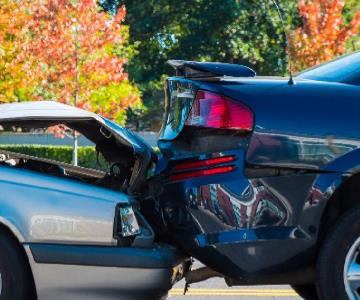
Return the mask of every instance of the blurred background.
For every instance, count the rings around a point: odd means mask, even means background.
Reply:
[[[288,44],[272,0],[189,0],[185,1],[169,0],[89,0],[85,1],[75,0],[62,1],[56,0],[0,0],[0,102],[11,102],[38,100],[53,100],[78,106],[101,114],[137,131],[158,131],[161,125],[163,108],[163,79],[173,72],[166,64],[167,59],[178,59],[225,62],[243,64],[254,68],[259,75],[285,76],[288,72],[288,52],[292,54],[294,71],[299,71],[343,54],[360,49],[360,0],[278,0],[289,38]]]

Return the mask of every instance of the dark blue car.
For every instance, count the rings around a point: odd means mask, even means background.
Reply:
[[[164,218],[162,230],[175,245],[210,268],[204,277],[220,273],[229,285],[274,284],[291,284],[297,292],[306,299],[360,299],[360,199],[360,51],[298,74],[291,83],[288,78],[256,77],[254,72],[246,67],[225,64],[170,61],[179,76],[169,78],[166,82],[166,118],[160,137],[159,146],[168,164],[165,169],[167,182],[158,205]]]

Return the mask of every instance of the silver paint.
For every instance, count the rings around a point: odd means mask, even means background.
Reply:
[[[123,193],[112,191],[69,179],[46,175],[31,171],[0,166],[0,221],[6,226],[18,237],[20,241],[29,243],[38,242],[82,244],[94,244],[111,245],[115,243],[113,236],[113,229],[116,204],[121,203],[129,203],[129,197]]]
[[[360,298],[359,290],[360,286],[360,266],[359,262],[360,240],[360,236],[354,243],[348,252],[346,257],[343,275],[344,275],[344,282],[347,295],[349,298],[349,300],[359,300]]]
[[[164,276],[173,270],[157,269],[144,269],[126,268],[104,267],[68,265],[48,264],[38,264],[34,260],[29,246],[25,246],[25,250],[28,256],[35,282],[37,292],[38,300],[45,300],[49,299],[56,300],[84,300],[82,299],[93,300],[115,299],[130,300],[139,299],[143,300],[147,299],[149,292],[153,291],[166,289],[166,285]],[[171,274],[168,278],[167,279],[171,278]]]

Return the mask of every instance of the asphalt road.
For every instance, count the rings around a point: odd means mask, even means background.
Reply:
[[[201,283],[191,285],[190,289],[184,297],[183,294],[184,282],[182,281],[177,284],[170,293],[169,299],[174,300],[215,300],[213,299],[232,300],[238,299],[245,300],[276,300],[301,300],[302,298],[297,295],[289,286],[262,286],[240,287],[228,287],[222,279],[210,279]]]
[[[298,300],[303,299],[297,295],[295,291],[288,286],[252,286],[228,287],[222,278],[214,278],[203,282],[192,284],[185,296],[183,294],[185,282],[183,280],[177,283],[171,291],[169,296],[169,300],[213,300],[217,299],[228,300],[236,300],[234,299],[244,300]],[[200,262],[196,261],[192,268],[196,269],[203,266]]]

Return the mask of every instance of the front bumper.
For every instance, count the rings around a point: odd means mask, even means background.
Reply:
[[[186,258],[173,249],[167,246],[160,246],[148,249],[112,247],[59,245],[49,244],[29,244],[24,246],[28,255],[35,282],[38,300],[49,299],[55,300],[78,299],[98,300],[102,299],[147,300],[158,299],[165,295],[176,281],[181,279],[186,263]]]

